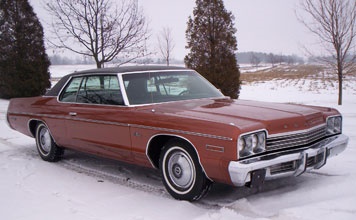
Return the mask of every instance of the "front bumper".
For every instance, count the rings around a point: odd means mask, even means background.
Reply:
[[[300,175],[306,171],[314,169],[318,169],[324,165],[329,157],[335,156],[344,151],[348,143],[348,137],[342,134],[327,138],[319,142],[305,148],[274,153],[238,161],[230,161],[228,169],[232,183],[236,186],[243,186],[250,183],[251,184],[254,180],[254,173],[259,172],[259,177],[267,180],[289,176],[296,176]],[[265,176],[260,177],[261,174]]]

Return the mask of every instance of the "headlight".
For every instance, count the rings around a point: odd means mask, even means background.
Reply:
[[[342,117],[340,116],[335,116],[331,117],[328,117],[327,120],[326,125],[327,123],[327,132],[326,130],[327,135],[340,134],[342,131]]]
[[[246,157],[255,154],[260,153],[265,151],[266,145],[266,134],[264,131],[261,131],[257,132],[240,136],[239,140],[238,141],[238,145],[239,157]]]

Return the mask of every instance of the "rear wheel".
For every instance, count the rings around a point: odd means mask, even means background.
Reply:
[[[35,139],[36,137],[36,143],[37,149],[42,159],[46,161],[53,162],[60,160],[63,154],[64,150],[63,148],[57,146],[54,141],[47,126],[43,123],[40,123],[37,125]]]
[[[200,199],[208,190],[210,185],[210,181],[206,177],[200,164],[197,156],[195,152],[190,145],[184,142],[177,140],[169,141],[162,151],[160,158],[160,168],[164,184],[168,192],[175,198],[181,200],[185,200],[192,201]]]

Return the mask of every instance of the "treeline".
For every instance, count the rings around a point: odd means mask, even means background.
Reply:
[[[59,55],[53,55],[49,57],[52,65],[68,65],[89,64],[95,64],[95,61],[90,58],[86,57],[81,57],[83,58],[77,57],[71,57]],[[135,61],[131,61],[134,63],[141,64],[164,64],[167,62],[166,61],[160,58],[156,58],[146,57],[145,58],[141,58],[137,59]],[[171,63],[178,64],[184,64],[184,60],[177,60],[173,59],[172,58]],[[109,63],[112,63],[110,64],[120,63],[124,63],[124,60],[118,58]]]
[[[286,63],[291,65],[304,63],[304,59],[303,58],[296,55],[283,55],[281,54],[279,55],[271,53],[253,52],[240,52],[242,53],[237,53],[237,59],[239,64],[250,64],[254,66],[258,66],[261,64],[270,64],[273,66],[277,64]]]
[[[296,55],[279,55],[271,53],[253,52],[240,52],[242,53],[237,53],[236,57],[239,64],[250,64],[254,66],[258,66],[261,64],[270,64],[273,66],[277,64],[286,63],[291,65],[298,64],[302,64],[305,62],[304,59]],[[50,56],[50,60],[52,65],[66,65],[87,64],[95,64],[95,61],[87,57],[71,57],[59,55],[58,54]],[[141,58],[134,61],[135,63],[140,64],[165,64],[165,60],[158,58],[148,57],[144,57],[146,58]],[[117,58],[112,61],[113,64],[118,63],[123,63],[123,59]],[[183,60],[172,60],[171,63],[176,64],[184,64]]]
[[[84,56],[82,58],[76,57],[72,57],[57,55],[53,55],[49,57],[52,65],[67,65],[84,64],[95,64],[95,61],[91,59]]]

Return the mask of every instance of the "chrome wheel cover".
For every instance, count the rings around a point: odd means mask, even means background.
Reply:
[[[52,143],[51,137],[49,131],[46,127],[44,127],[40,130],[39,135],[39,141],[38,139],[40,150],[41,148],[41,152],[46,155],[47,154],[50,152]]]
[[[195,180],[195,168],[192,159],[189,155],[189,154],[183,151],[179,150],[174,152],[169,156],[167,164],[167,169],[169,177],[173,184],[180,189],[185,190],[190,189],[193,184]]]

